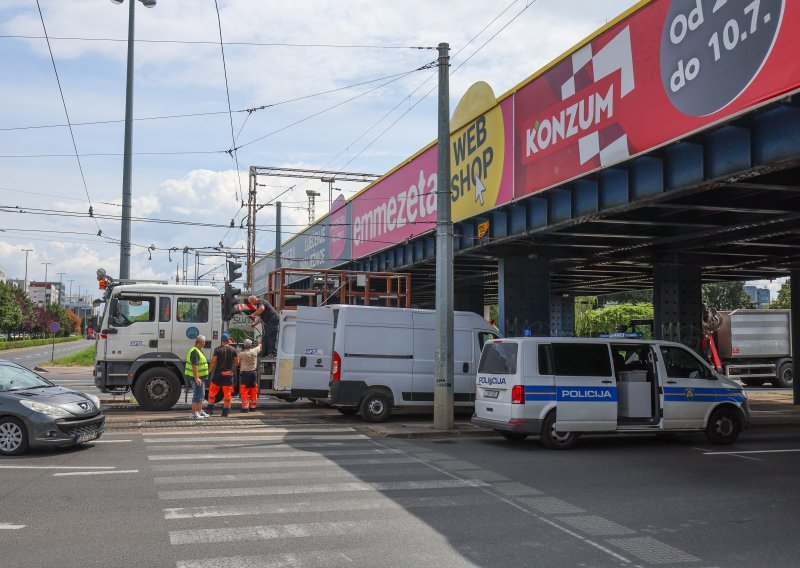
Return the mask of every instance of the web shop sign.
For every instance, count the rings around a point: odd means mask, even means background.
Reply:
[[[514,92],[515,172],[514,196],[518,198],[625,160],[799,90],[800,85],[800,2],[777,0],[656,0],[645,4]]]

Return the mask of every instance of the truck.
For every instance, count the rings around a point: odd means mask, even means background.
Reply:
[[[775,387],[791,387],[793,383],[793,368],[791,348],[791,337],[790,310],[758,309],[740,309],[732,311],[720,311],[721,322],[715,333],[715,342],[724,373],[728,377],[739,380],[746,385],[758,386],[770,381]]]

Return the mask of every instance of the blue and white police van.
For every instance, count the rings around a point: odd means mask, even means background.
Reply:
[[[581,433],[654,433],[704,431],[712,443],[731,445],[749,424],[749,412],[747,398],[741,385],[717,373],[698,354],[681,344],[655,340],[528,337],[491,340],[484,345],[478,367],[473,424],[496,430],[509,440],[521,440],[532,434],[540,436],[544,445],[552,449],[567,449],[573,447]]]

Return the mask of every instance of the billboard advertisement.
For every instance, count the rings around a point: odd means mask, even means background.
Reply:
[[[649,3],[575,51],[514,93],[515,137],[515,197],[518,198],[611,165],[730,118],[762,103],[800,88],[800,61],[795,55],[800,47],[800,3],[781,0],[659,0]]]

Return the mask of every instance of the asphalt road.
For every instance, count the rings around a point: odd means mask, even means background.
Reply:
[[[324,421],[290,409],[275,411],[265,420],[245,419],[228,426],[178,420],[170,426],[108,433],[100,442],[79,449],[38,452],[22,458],[0,460],[0,549],[10,566],[116,566],[176,566],[182,568],[413,566],[517,567],[522,566],[647,566],[704,567],[797,566],[800,544],[791,534],[800,500],[796,473],[800,467],[800,431],[748,431],[734,447],[712,447],[701,435],[656,442],[653,438],[587,437],[571,452],[546,451],[535,439],[515,444],[496,437],[437,441],[373,439],[361,434],[357,419],[327,416]]]
[[[41,346],[0,351],[0,359],[6,359],[30,369],[39,364],[50,362],[53,351],[53,345]],[[62,343],[55,343],[55,359],[84,350],[94,345],[95,340],[79,340],[74,342]]]

